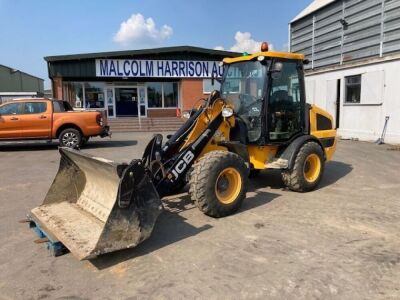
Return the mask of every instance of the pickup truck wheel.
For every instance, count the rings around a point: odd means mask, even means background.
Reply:
[[[80,132],[76,129],[72,128],[67,128],[62,131],[59,136],[59,140],[61,147],[77,148],[81,146],[82,144],[82,136]]]

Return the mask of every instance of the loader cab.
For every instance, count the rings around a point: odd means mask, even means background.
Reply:
[[[299,134],[306,132],[305,111],[305,100],[303,66],[302,59],[290,59],[276,55],[278,57],[270,56],[271,52],[261,53],[246,58],[232,59],[234,61],[226,65],[221,87],[221,96],[228,105],[232,106],[240,129],[236,128],[236,136],[239,129],[241,140],[247,144],[254,144],[263,145],[287,142]]]
[[[303,66],[301,61],[282,59],[274,59],[272,63],[270,74],[268,89],[266,113],[266,125],[267,141],[272,142],[284,142],[292,139],[293,137],[306,131],[305,120],[305,98],[304,83]]]

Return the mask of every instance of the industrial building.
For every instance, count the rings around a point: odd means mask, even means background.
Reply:
[[[74,107],[104,109],[108,112],[109,119],[116,118],[123,122],[133,118],[123,118],[130,117],[152,118],[175,117],[178,111],[189,110],[202,98],[207,98],[212,90],[220,88],[215,80],[213,87],[211,77],[221,77],[223,69],[220,63],[223,58],[240,55],[239,53],[186,46],[149,49],[57,56],[44,57],[48,64],[49,76],[52,83],[53,98],[69,101]]]
[[[290,51],[304,53],[310,62],[307,66],[306,79],[307,101],[328,110],[335,117],[339,135],[345,138],[355,138],[372,141],[379,139],[387,118],[387,125],[386,142],[400,143],[400,0],[315,0],[289,23],[289,45]]]
[[[0,65],[0,104],[8,101],[15,98],[26,97],[42,97],[44,93],[44,80],[16,69],[2,65]]]

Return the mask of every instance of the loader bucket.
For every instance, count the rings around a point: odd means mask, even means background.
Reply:
[[[30,218],[54,241],[60,241],[74,255],[81,260],[93,258],[101,254],[136,246],[150,236],[156,220],[162,209],[161,200],[151,180],[145,171],[140,160],[135,160],[129,164],[118,164],[111,161],[86,154],[79,151],[66,148],[59,148],[61,157],[59,170],[42,204],[31,211]]]

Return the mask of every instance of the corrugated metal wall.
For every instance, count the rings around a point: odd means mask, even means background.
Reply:
[[[304,53],[308,59],[312,62],[307,68],[315,68],[344,63],[364,58],[381,56],[395,52],[400,52],[400,0],[339,0],[291,24],[291,52],[297,52]]]
[[[0,65],[0,92],[33,92],[44,93],[44,83],[43,79],[27,74],[18,70],[14,70],[8,67]]]
[[[384,22],[383,31],[384,35],[383,42],[383,53],[389,53],[393,52],[400,51],[400,0],[386,0],[384,10]]]

